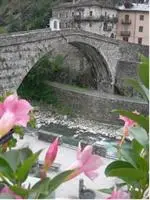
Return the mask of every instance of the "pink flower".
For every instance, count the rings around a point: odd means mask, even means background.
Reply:
[[[6,186],[2,188],[0,192],[0,194],[4,193],[2,194],[8,194],[13,196],[15,198],[13,199],[18,199],[22,200],[23,198],[21,196],[17,195],[12,191],[9,189],[10,188]]]
[[[133,127],[135,124],[136,123],[132,120],[124,116],[120,115],[119,119],[123,120],[125,122],[124,127],[128,127],[126,128]]]
[[[112,196],[110,196],[106,199],[130,199],[130,197],[129,193],[125,192],[121,190],[116,191],[114,190],[111,195]]]
[[[82,173],[83,173],[92,180],[94,180],[98,175],[99,174],[95,171],[102,165],[102,162],[101,157],[97,155],[92,155],[93,147],[89,145],[84,148],[82,152],[81,150],[80,143],[78,149],[77,154],[77,161],[70,166],[72,167],[68,168],[74,170],[74,172],[66,179],[69,180],[77,176]]]
[[[47,172],[50,167],[54,161],[56,157],[58,151],[59,139],[60,138],[56,138],[55,140],[50,146],[46,154],[45,159],[44,166],[44,170]]]
[[[120,115],[119,118],[120,119],[124,121],[123,134],[124,134],[120,142],[119,143],[120,147],[122,145],[127,135],[128,137],[129,133],[129,128],[135,126],[137,123],[136,122],[132,120],[127,117]],[[141,113],[139,113],[136,111],[135,111],[133,113],[138,115]]]
[[[15,120],[14,125],[20,125],[25,127],[27,126],[27,122],[28,122],[30,118],[29,115],[28,115],[32,108],[32,107],[29,103],[29,102],[23,99],[18,99],[18,96],[16,95],[11,95],[9,96],[5,99],[3,103],[0,103],[0,117],[2,117],[3,116],[5,112],[9,111],[10,112],[15,115]]]
[[[0,138],[2,137],[10,131],[13,127],[15,122],[15,118],[14,114],[8,111],[6,111],[2,116],[0,119]]]

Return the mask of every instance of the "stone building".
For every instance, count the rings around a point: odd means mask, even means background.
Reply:
[[[127,41],[132,43],[136,43],[146,45],[150,44],[149,43],[149,5],[148,1],[143,2],[141,3],[133,3],[130,5],[129,6],[124,4],[118,8],[118,15],[117,34],[117,39]]]
[[[53,17],[59,19],[60,21],[60,28],[63,29],[67,29],[72,28],[81,29],[87,31],[114,38],[116,37],[116,33],[117,15],[117,10],[112,4],[105,0],[73,0],[70,2],[60,3],[60,4],[53,8]]]

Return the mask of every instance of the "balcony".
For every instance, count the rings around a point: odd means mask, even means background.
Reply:
[[[131,20],[122,20],[122,24],[130,25],[131,24]]]
[[[102,16],[88,16],[78,15],[74,15],[74,21],[91,21],[104,22],[117,23],[118,19],[119,18],[115,17],[109,18],[111,17],[100,15]]]
[[[131,31],[121,31],[120,35],[123,36],[128,36],[129,37],[131,33],[129,32]]]

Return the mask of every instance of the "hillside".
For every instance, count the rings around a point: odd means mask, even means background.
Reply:
[[[0,0],[0,33],[7,32],[21,31],[42,28],[46,27],[48,24],[49,19],[51,16],[51,9],[53,4],[58,2],[56,1],[58,0]]]

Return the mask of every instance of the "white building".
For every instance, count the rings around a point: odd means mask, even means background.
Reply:
[[[58,18],[60,21],[60,28],[62,29],[75,28],[80,29],[91,32],[110,37],[114,37],[116,36],[116,32],[117,16],[117,11],[115,8],[105,4],[105,8],[101,1],[90,0],[77,0],[79,1],[74,1],[57,5],[58,6],[53,9],[53,16],[54,18]]]
[[[51,18],[49,22],[49,26],[52,31],[59,31],[60,29],[60,20],[57,18]]]

